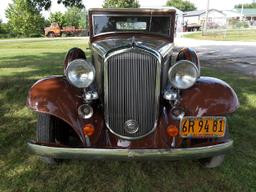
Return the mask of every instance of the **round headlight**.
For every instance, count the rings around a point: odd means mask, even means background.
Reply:
[[[67,78],[70,83],[79,88],[85,88],[91,85],[95,77],[95,70],[93,65],[87,61],[83,59],[76,59],[69,63],[67,67],[65,72]]]
[[[196,65],[190,61],[186,60],[183,60],[179,61],[170,68],[168,72],[168,77],[171,83],[175,88],[182,89],[186,89],[194,85],[194,84],[199,76],[199,71]]]

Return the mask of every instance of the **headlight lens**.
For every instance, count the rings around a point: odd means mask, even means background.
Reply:
[[[171,83],[175,88],[182,89],[186,89],[194,85],[194,84],[199,76],[199,71],[195,64],[190,61],[186,60],[183,60],[179,61],[169,69],[168,74],[169,79]]]
[[[93,65],[87,61],[83,59],[76,59],[69,63],[67,67],[65,72],[67,78],[70,83],[79,88],[85,88],[91,85],[95,77],[95,70]]]

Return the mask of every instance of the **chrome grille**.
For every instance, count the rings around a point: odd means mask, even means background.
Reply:
[[[158,112],[157,105],[158,107],[159,84],[159,76],[160,70],[158,66],[159,62],[156,56],[140,49],[131,48],[127,51],[115,54],[107,59],[105,68],[106,72],[105,83],[105,95],[106,109],[105,111],[107,127],[115,134],[126,139],[131,139],[140,138],[148,134],[154,129]],[[137,124],[139,129],[129,132],[126,124],[131,125]]]

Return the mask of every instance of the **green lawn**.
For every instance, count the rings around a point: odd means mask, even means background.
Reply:
[[[68,192],[75,191],[97,191],[101,192],[108,191],[153,191],[233,191],[256,191],[256,185],[256,115],[256,79],[240,75],[240,74],[203,69],[202,74],[220,78],[228,82],[238,94],[241,106],[237,112],[229,118],[230,131],[235,143],[233,151],[227,156],[223,166],[211,170],[201,168],[197,161],[179,161],[175,162],[147,161],[142,162],[130,161],[125,162],[111,161],[70,161],[59,165],[49,166],[41,162],[37,156],[30,154],[26,145],[27,140],[35,137],[36,116],[25,105],[28,88],[38,79],[50,75],[63,73],[62,63],[66,52],[69,48],[76,46],[86,50],[87,44],[86,39],[69,39],[65,40],[55,39],[48,39],[44,40],[22,40],[0,41],[0,164],[0,192],[11,191],[19,192],[58,191]]]
[[[185,37],[194,39],[205,40],[209,40],[228,41],[256,41],[256,29],[243,30],[239,30],[227,30],[226,32],[224,31],[215,31],[213,30],[208,32],[208,35],[203,36],[202,33],[203,32],[190,33],[183,36]]]

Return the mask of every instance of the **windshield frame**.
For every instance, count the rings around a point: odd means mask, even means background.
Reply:
[[[124,38],[131,36],[143,36],[157,39],[161,39],[165,40],[169,42],[173,42],[174,40],[175,26],[175,17],[176,13],[175,9],[165,8],[162,9],[150,8],[100,8],[92,8],[88,10],[89,21],[89,31],[90,43],[93,43],[95,41],[107,38],[116,37],[121,37],[119,38],[126,37]],[[131,16],[146,17],[169,17],[170,26],[168,35],[146,31],[117,31],[100,33],[95,35],[93,30],[94,26],[94,21],[93,17],[98,15],[107,16],[116,16],[127,17]]]
[[[92,33],[93,37],[96,37],[102,35],[116,33],[135,33],[150,34],[162,36],[166,37],[170,37],[173,30],[172,29],[173,24],[172,23],[172,19],[167,15],[144,15],[136,14],[138,15],[124,14],[92,14]],[[149,29],[143,30],[116,30],[105,32],[95,34],[95,16],[114,17],[138,17],[143,18],[143,17],[148,19],[149,21],[150,22],[146,24],[149,25]],[[149,30],[150,30],[152,25],[152,19],[155,17],[163,17],[170,18],[169,21],[170,22],[169,25],[168,34],[146,31]]]

